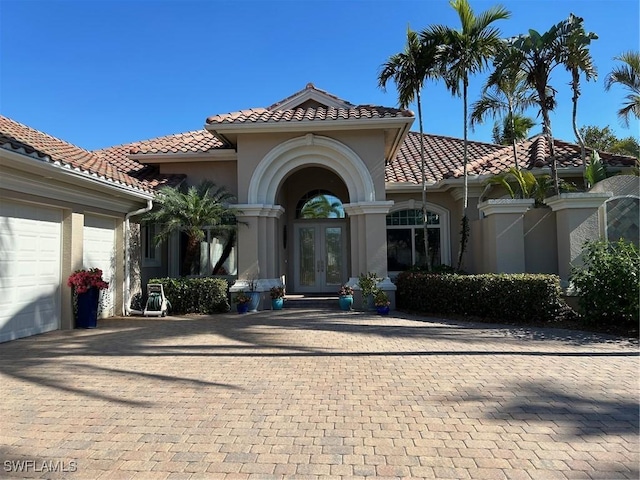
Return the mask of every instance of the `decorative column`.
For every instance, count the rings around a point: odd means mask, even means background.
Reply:
[[[391,302],[391,309],[395,308],[395,286],[388,277],[387,264],[387,251],[386,216],[394,203],[393,201],[375,201],[371,202],[360,202],[342,205],[350,220],[351,236],[351,275],[348,284],[358,291],[358,276],[370,272],[375,273],[383,279],[377,286],[387,293]]]
[[[254,283],[255,291],[261,292],[261,306],[270,304],[269,292],[270,288],[280,284],[280,272],[277,271],[280,248],[278,241],[278,223],[280,216],[284,213],[284,208],[278,205],[250,204],[241,204],[236,207],[241,213],[237,213],[238,223],[238,280],[230,289],[231,294],[241,290],[250,291],[250,281]]]
[[[73,329],[75,326],[75,320],[73,310],[73,297],[72,288],[67,286],[67,279],[76,270],[82,269],[83,265],[84,221],[84,214],[67,210],[64,215],[63,222],[63,237],[70,240],[63,242],[63,249],[61,275],[62,294],[61,299],[61,323],[60,327],[62,330]]]
[[[522,273],[526,272],[525,257],[524,226],[524,213],[534,205],[534,199],[492,199],[478,204],[478,209],[484,217],[482,221],[482,241],[484,253],[483,257],[484,261],[483,270],[489,273]]]
[[[562,286],[568,287],[572,266],[578,266],[583,265],[582,252],[585,242],[600,239],[600,230],[598,209],[605,201],[614,195],[610,192],[593,193],[581,192],[579,193],[565,193],[548,198],[545,203],[556,213],[558,262],[558,270]]]

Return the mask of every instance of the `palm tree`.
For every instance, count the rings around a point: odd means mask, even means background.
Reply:
[[[424,143],[421,92],[425,82],[429,78],[434,79],[438,77],[437,64],[436,45],[431,42],[421,42],[417,33],[407,27],[407,42],[403,52],[391,56],[387,62],[383,64],[378,77],[378,85],[384,91],[389,80],[394,79],[398,92],[398,103],[400,108],[408,108],[411,103],[416,101],[418,110],[418,118],[420,138],[421,178],[422,188],[422,206],[425,256],[427,264],[427,270],[431,271],[427,230],[428,217],[426,199],[426,164]]]
[[[551,172],[554,188],[556,195],[560,191],[552,132],[551,127],[550,113],[556,106],[555,95],[556,91],[550,84],[551,72],[559,65],[564,64],[566,56],[565,50],[566,38],[575,27],[574,23],[563,20],[542,34],[530,28],[529,32],[510,39],[508,48],[503,49],[496,59],[496,76],[514,69],[520,69],[525,75],[527,83],[536,90],[536,97],[543,122],[543,133],[547,138],[551,160]]]
[[[301,218],[312,218],[316,219],[323,218],[337,218],[342,216],[342,203],[338,200],[332,202],[327,195],[322,194],[315,197],[306,203],[303,207],[300,214]]]
[[[510,71],[506,71],[501,75],[490,75],[483,89],[481,98],[472,105],[471,122],[472,129],[476,123],[483,123],[487,115],[491,113],[494,118],[504,113],[502,132],[497,136],[501,139],[495,142],[503,144],[512,143],[515,167],[519,168],[516,145],[517,141],[526,138],[528,131],[534,124],[533,120],[519,114],[536,103],[534,94],[526,81],[524,74],[518,68]],[[494,141],[496,138],[496,131],[500,132],[497,122],[494,128]]]
[[[468,241],[469,222],[467,214],[468,204],[468,94],[469,76],[480,72],[486,69],[488,63],[497,53],[502,45],[500,30],[491,25],[496,21],[510,18],[510,12],[500,6],[493,7],[476,16],[469,4],[468,0],[451,0],[450,4],[457,13],[461,23],[461,29],[458,30],[441,25],[430,26],[421,33],[422,40],[429,44],[439,45],[438,54],[442,70],[447,87],[455,95],[462,94],[463,100],[464,133],[463,156],[463,173],[464,179],[462,228],[458,262],[458,268],[461,268],[463,255]]]
[[[535,121],[531,118],[520,114],[514,114],[505,116],[501,124],[496,121],[493,128],[492,135],[492,139],[496,144],[507,145],[512,145],[514,150],[515,167],[520,169],[517,159],[517,143],[528,138],[529,130],[535,125]]]
[[[626,97],[626,102],[622,108],[618,111],[618,115],[625,125],[629,126],[629,115],[632,113],[636,118],[640,118],[640,55],[638,52],[628,51],[613,59],[623,62],[624,64],[613,69],[607,76],[605,83],[605,89],[608,91],[613,84],[616,83],[621,85],[631,91]]]
[[[198,263],[200,248],[200,243],[205,237],[204,228],[210,229],[215,236],[235,228],[235,215],[237,211],[230,206],[230,202],[235,200],[235,196],[230,193],[223,187],[217,187],[213,182],[203,181],[197,186],[184,187],[179,189],[168,187],[161,189],[156,200],[157,208],[148,213],[142,220],[158,224],[160,229],[155,238],[156,243],[161,243],[167,240],[172,233],[177,231],[184,232],[187,236],[187,244],[185,256],[183,263],[183,271],[187,271],[193,275],[198,273]],[[228,240],[233,241],[234,235],[228,235]]]
[[[566,37],[565,58],[565,67],[571,74],[572,80],[570,84],[572,89],[573,94],[572,101],[573,105],[572,114],[572,121],[573,129],[581,149],[581,154],[582,164],[586,174],[586,154],[585,143],[577,124],[577,106],[580,93],[580,74],[584,73],[586,80],[597,79],[597,70],[593,63],[593,59],[588,48],[592,40],[598,39],[598,36],[592,32],[586,33],[582,24],[583,19],[572,14],[571,13],[567,22],[575,24],[574,28],[570,34]],[[584,179],[585,185],[585,189],[588,188],[588,183],[585,175]]]

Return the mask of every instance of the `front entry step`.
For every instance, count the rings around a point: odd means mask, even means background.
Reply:
[[[284,309],[301,309],[324,310],[340,310],[339,306],[338,297],[324,294],[287,294],[285,298]]]

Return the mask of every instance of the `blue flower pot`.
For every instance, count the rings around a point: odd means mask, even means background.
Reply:
[[[283,308],[284,300],[283,298],[277,298],[271,300],[272,308],[274,310],[280,310]]]
[[[348,311],[351,310],[353,302],[353,297],[351,296],[340,296],[339,299],[339,303],[340,309],[344,311]]]
[[[249,292],[249,294],[248,294],[251,299],[249,303],[249,311],[253,312],[257,311],[260,301],[261,296],[260,292]]]
[[[249,303],[238,303],[237,306],[237,312],[240,314],[244,314],[248,312],[249,308]]]
[[[389,306],[376,306],[377,313],[380,315],[388,315],[390,308]]]
[[[97,319],[99,296],[99,288],[91,288],[86,292],[77,294],[77,311],[76,328],[97,328]]]

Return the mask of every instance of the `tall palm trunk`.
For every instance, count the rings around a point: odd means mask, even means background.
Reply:
[[[546,84],[540,88],[537,88],[538,95],[540,100],[541,108],[541,112],[543,119],[543,133],[547,140],[549,146],[550,162],[551,174],[553,182],[554,191],[557,196],[560,193],[556,159],[550,120],[548,104],[550,100],[546,94]]]
[[[468,78],[466,73],[463,79],[463,117],[464,115],[463,137],[463,214],[461,222],[460,243],[459,254],[457,268],[461,269],[464,255],[468,241],[469,233],[469,223],[467,214],[468,208],[468,120],[467,122],[468,112],[467,98],[468,92]]]
[[[426,166],[424,142],[423,131],[423,122],[422,118],[421,97],[419,89],[417,92],[417,101],[419,122],[420,140],[421,171],[422,189],[422,204],[423,226],[424,243],[426,267],[429,272],[432,270],[431,260],[429,252],[428,229],[428,214],[426,200],[427,200],[426,183]]]
[[[519,170],[519,166],[517,154],[516,128],[515,121],[515,116],[513,110],[512,100],[509,97],[508,102],[508,114],[510,118],[511,125],[512,131],[512,146],[514,158],[515,166],[516,169]]]
[[[577,107],[580,94],[579,79],[579,73],[577,69],[572,69],[572,81],[571,85],[573,92],[572,103],[573,101],[572,116],[572,123],[573,129],[581,149],[581,157],[583,169],[583,177],[585,192],[589,186],[586,175],[586,152],[584,139],[577,126]]]

